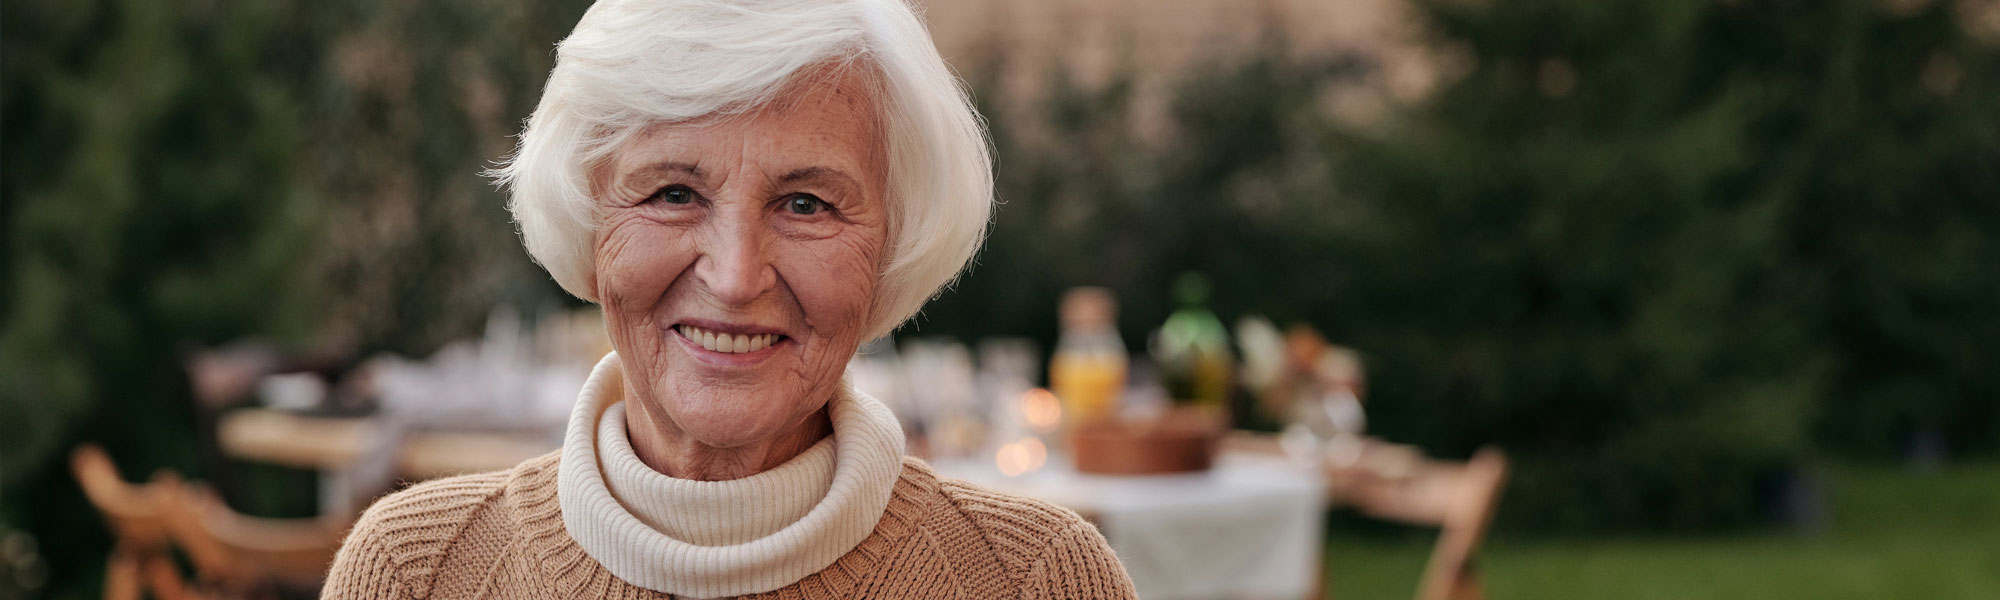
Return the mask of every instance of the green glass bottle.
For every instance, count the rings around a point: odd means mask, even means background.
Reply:
[[[1174,290],[1179,309],[1171,315],[1153,337],[1150,349],[1169,395],[1175,402],[1204,406],[1225,407],[1233,378],[1234,360],[1230,347],[1228,334],[1222,323],[1207,306],[1209,287],[1205,278],[1195,273],[1184,273],[1177,279]]]

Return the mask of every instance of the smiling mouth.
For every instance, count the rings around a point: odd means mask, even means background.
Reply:
[[[765,349],[786,338],[779,334],[733,334],[718,332],[689,325],[681,324],[674,327],[680,334],[704,349],[717,353],[738,354],[754,352]]]

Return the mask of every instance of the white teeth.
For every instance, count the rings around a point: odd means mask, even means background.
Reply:
[[[735,335],[710,331],[687,325],[681,325],[676,328],[686,337],[709,351],[725,353],[745,353],[761,350],[773,344],[780,337],[775,334],[743,335]]]

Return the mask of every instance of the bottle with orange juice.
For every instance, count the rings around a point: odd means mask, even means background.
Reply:
[[[1060,310],[1062,329],[1049,369],[1051,391],[1060,399],[1065,427],[1115,417],[1126,385],[1129,359],[1124,345],[1115,328],[1116,303],[1108,289],[1097,287],[1081,287],[1070,290],[1064,297]]]

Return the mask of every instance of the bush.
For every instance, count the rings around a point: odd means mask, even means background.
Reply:
[[[102,442],[135,480],[160,467],[201,478],[188,390],[179,362],[182,349],[257,336],[302,349],[330,347],[363,355],[385,349],[421,356],[446,340],[473,334],[491,306],[503,298],[530,307],[560,294],[517,248],[501,197],[477,173],[505,153],[520,119],[527,117],[549,67],[554,41],[583,10],[583,1],[497,7],[481,2],[281,2],[22,1],[5,3],[0,35],[5,41],[0,186],[0,418],[0,530],[25,530],[36,538],[51,569],[48,595],[90,596],[110,540],[69,477],[66,454],[77,441]]]
[[[1819,448],[1885,457],[1914,432],[1932,431],[1967,451],[1993,451],[2000,370],[1981,367],[2000,333],[2000,314],[1985,308],[1999,293],[2000,209],[2000,85],[1994,49],[1949,2],[1890,9],[1875,3],[1584,2],[1418,3],[1449,78],[1431,97],[1359,128],[1329,122],[1320,102],[1375,76],[1350,56],[1291,61],[1276,51],[1195,76],[1176,89],[1170,133],[1158,144],[1130,130],[1130,78],[1091,90],[1064,84],[1030,110],[993,110],[1003,201],[988,248],[961,287],[926,310],[925,333],[1053,337],[1053,297],[1067,285],[1108,284],[1120,293],[1124,336],[1136,348],[1169,311],[1168,280],[1182,270],[1206,271],[1215,281],[1214,308],[1226,319],[1253,312],[1312,324],[1369,355],[1374,431],[1452,457],[1495,443],[1519,459],[1504,524],[1547,529],[1706,527],[1747,524],[1768,516],[1782,482]]]

